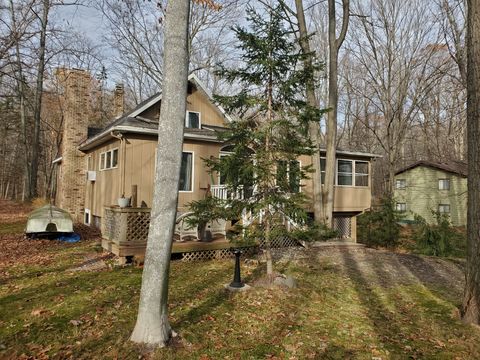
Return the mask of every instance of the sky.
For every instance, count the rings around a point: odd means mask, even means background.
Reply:
[[[104,32],[104,25],[101,12],[98,10],[91,7],[73,5],[71,6],[59,6],[56,11],[55,17],[55,21],[58,21],[74,29],[75,31],[86,34],[90,39],[96,43],[101,43],[101,38]]]

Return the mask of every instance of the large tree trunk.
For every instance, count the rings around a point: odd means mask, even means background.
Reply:
[[[155,185],[151,217],[142,282],[138,315],[136,324],[130,339],[138,343],[143,343],[153,346],[164,346],[172,336],[172,332],[168,319],[168,309],[167,305],[169,270],[173,233],[177,207],[178,191],[183,140],[183,128],[186,109],[186,103],[188,68],[188,23],[190,7],[190,0],[169,0],[167,6],[165,32],[164,78],[162,103],[159,124]]]
[[[317,121],[311,121],[309,125],[309,135],[313,145],[318,149],[313,156],[312,154],[312,161],[314,172],[312,176],[313,184],[314,217],[316,222],[324,223],[325,219],[323,211],[320,156],[321,135],[320,130],[320,119]],[[303,5],[303,0],[295,0],[296,12],[297,21],[298,21],[301,49],[304,54],[312,54],[303,60],[305,68],[312,68],[312,60],[313,54],[311,51],[308,36]],[[316,98],[315,91],[314,79],[312,76],[306,85],[306,92],[307,102],[310,107],[318,108],[319,104]]]
[[[467,127],[468,149],[468,203],[467,226],[467,250],[466,281],[462,311],[462,317],[464,321],[469,323],[480,324],[480,200],[480,78],[480,0],[468,0],[467,29]]]
[[[328,12],[329,24],[328,28],[329,48],[329,74],[328,105],[329,111],[327,116],[326,137],[326,154],[325,187],[323,197],[324,203],[325,223],[331,228],[333,224],[334,190],[336,167],[336,151],[337,129],[337,115],[338,93],[338,52],[344,40],[348,28],[349,16],[349,0],[343,0],[343,19],[341,32],[338,39],[336,36],[336,19],[335,0],[328,0]]]
[[[37,186],[39,162],[40,142],[40,133],[41,113],[43,89],[43,82],[45,66],[46,37],[49,11],[51,6],[49,0],[44,0],[42,12],[39,48],[38,57],[39,55],[39,60],[37,70],[37,77],[34,104],[34,118],[33,141],[31,145],[32,150],[31,167],[28,190],[29,188],[28,198],[31,199],[38,196]]]

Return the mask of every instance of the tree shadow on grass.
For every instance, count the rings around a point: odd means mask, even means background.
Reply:
[[[405,337],[400,326],[393,315],[384,304],[382,300],[377,294],[372,284],[372,281],[367,280],[364,276],[357,263],[357,259],[350,253],[348,249],[341,251],[347,274],[352,281],[353,288],[356,292],[362,306],[365,310],[369,319],[371,322],[373,331],[375,331],[378,342],[387,349],[394,352],[398,352],[400,346],[402,341]],[[366,257],[364,261],[368,261]],[[371,265],[375,266],[376,264]]]
[[[423,256],[399,254],[397,258],[400,265],[406,268],[419,282],[433,293],[441,298],[450,302],[457,303],[459,302],[463,291],[464,282],[463,271],[453,264],[448,266],[449,263],[439,259],[425,259]],[[439,267],[434,267],[429,261],[436,261]]]

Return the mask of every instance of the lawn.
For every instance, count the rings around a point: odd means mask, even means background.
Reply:
[[[172,262],[170,289],[170,317],[172,325],[179,335],[169,347],[150,353],[128,341],[136,316],[142,269],[137,267],[96,267],[91,264],[110,264],[110,260],[102,255],[95,241],[85,241],[75,244],[64,244],[51,241],[27,241],[12,232],[6,235],[0,231],[0,358],[77,359],[224,359],[395,359],[399,358],[446,359],[480,359],[480,329],[459,322],[457,307],[460,303],[463,283],[462,262],[366,249],[340,249],[290,250],[276,253],[276,270],[293,275],[298,281],[298,289],[257,288],[245,293],[229,294],[222,287],[232,279],[233,261],[215,261],[192,263]],[[264,272],[263,265],[242,264],[243,274],[250,284]],[[0,220],[1,230],[23,219],[6,217]]]

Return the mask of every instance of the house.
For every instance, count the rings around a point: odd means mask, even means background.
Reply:
[[[433,212],[437,212],[449,215],[452,225],[457,226],[465,226],[467,217],[467,167],[465,163],[458,162],[442,163],[438,163],[427,161],[418,161],[397,171],[395,175],[394,197],[396,202],[396,209],[404,214],[404,219],[408,221],[414,220],[415,213],[421,216],[429,223],[435,223],[435,218]]]
[[[73,108],[67,109],[64,122],[65,130],[62,157],[59,163],[59,190],[57,194],[57,204],[66,209],[78,220],[99,227],[110,237],[114,232],[122,231],[125,242],[134,235],[145,240],[148,227],[141,225],[134,231],[121,230],[113,219],[119,213],[128,213],[141,224],[148,223],[153,194],[158,122],[162,95],[157,94],[148,99],[129,112],[119,116],[103,129],[92,132],[87,131],[88,119],[81,119],[85,96],[82,91],[86,73],[79,70],[71,70],[64,85],[65,96],[73,99],[65,103]],[[232,120],[221,107],[214,104],[211,95],[198,78],[193,75],[189,77],[187,97],[187,111],[185,117],[184,141],[177,209],[179,214],[187,212],[189,202],[204,198],[208,189],[215,196],[224,198],[229,195],[220,175],[209,173],[203,159],[222,156],[228,152],[228,147],[218,139],[217,134]],[[335,193],[334,220],[335,226],[345,238],[356,239],[356,216],[371,206],[371,161],[377,155],[367,153],[338,150]],[[121,210],[116,207],[117,201],[122,195],[137,198],[136,208]],[[297,190],[312,195],[312,180],[305,180]],[[311,164],[311,157],[303,156],[298,159],[298,165],[305,166]],[[113,249],[106,240],[103,247]],[[313,212],[313,202],[307,210]]]

